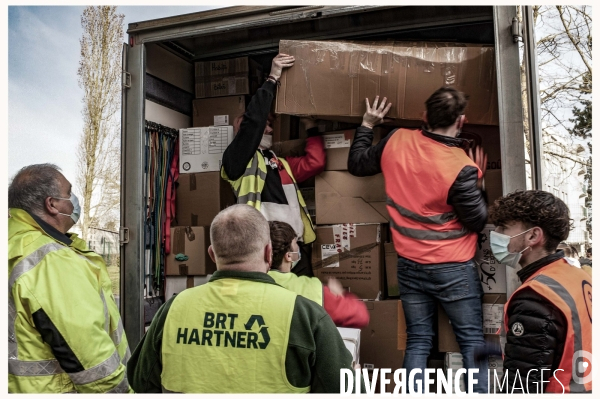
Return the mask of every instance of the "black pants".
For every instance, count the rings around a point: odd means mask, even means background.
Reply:
[[[293,273],[299,276],[305,276],[314,277],[312,269],[312,244],[306,244],[299,242],[299,246],[301,254],[301,259],[299,262],[292,270]]]

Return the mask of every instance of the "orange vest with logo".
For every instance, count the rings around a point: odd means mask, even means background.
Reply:
[[[556,306],[564,316],[567,323],[567,333],[562,356],[556,372],[550,378],[544,393],[563,393],[571,393],[590,392],[592,388],[591,375],[592,331],[592,292],[591,277],[584,271],[568,264],[563,258],[542,268],[531,276],[515,291],[504,307],[504,325],[507,333],[512,327],[508,325],[509,316],[507,312],[512,298],[521,290],[527,288],[532,289],[538,294]]]
[[[423,135],[421,130],[398,129],[387,142],[381,158],[381,166],[385,182],[387,198],[387,208],[391,219],[390,224],[395,249],[399,255],[419,263],[428,264],[454,262],[464,262],[473,258],[476,250],[477,234],[466,229],[458,219],[453,207],[448,204],[448,194],[458,175],[465,166],[477,167],[461,148],[448,146]],[[483,176],[479,169],[478,176]]]

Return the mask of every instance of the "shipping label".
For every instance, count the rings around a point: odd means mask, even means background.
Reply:
[[[343,148],[351,146],[351,140],[345,139],[345,135],[342,133],[338,134],[331,134],[322,136],[324,140],[324,146],[326,149],[337,148]]]
[[[483,326],[484,334],[495,334],[500,328],[502,324],[504,304],[482,304],[483,318]]]
[[[224,126],[229,125],[229,115],[214,115],[213,120],[214,118],[214,126]]]
[[[336,244],[322,244],[321,247],[321,260],[324,261],[329,258],[333,256],[337,256],[338,254],[338,250]],[[339,262],[336,262],[326,266],[324,266],[329,268],[334,267],[339,267]]]

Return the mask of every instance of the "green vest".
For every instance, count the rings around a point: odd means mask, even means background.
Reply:
[[[131,392],[126,376],[125,366],[130,354],[118,308],[115,302],[106,266],[101,256],[88,249],[86,244],[74,234],[69,235],[72,243],[68,246],[48,235],[25,210],[11,208],[9,221],[8,260],[9,291],[8,296],[8,329],[9,333],[8,390],[15,393],[120,392]],[[63,338],[71,353],[63,352],[63,358],[74,356],[84,369],[65,371],[36,327],[32,315],[39,311],[45,313]]]
[[[287,379],[285,364],[291,322],[297,295],[277,285],[230,278],[223,278],[181,292],[173,301],[165,321],[161,350],[162,360],[161,382],[164,392],[202,393],[309,393],[310,387],[298,388],[291,385]]]
[[[267,172],[267,168],[263,157],[258,150],[248,164],[243,176],[237,180],[233,181],[228,178],[223,168],[221,168],[221,177],[232,185],[238,204],[247,204],[254,207],[260,211],[261,207],[261,194],[264,188]],[[279,158],[287,172],[291,178],[295,186],[299,204],[302,208],[301,216],[304,227],[304,232],[302,241],[306,244],[313,242],[316,238],[311,218],[302,195],[298,187],[294,176],[287,161],[283,158]]]
[[[323,306],[323,287],[321,282],[317,277],[298,276],[293,273],[285,273],[275,270],[271,270],[267,273],[275,280],[275,282],[285,288],[317,303],[318,305]]]

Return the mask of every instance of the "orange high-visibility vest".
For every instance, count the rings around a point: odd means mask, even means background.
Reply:
[[[506,332],[510,331],[513,326],[508,326],[509,315],[508,310],[512,299],[521,290],[527,288],[532,289],[538,294],[556,306],[564,316],[568,327],[562,357],[556,372],[550,378],[544,393],[562,393],[564,388],[564,393],[592,392],[591,373],[592,333],[592,292],[591,277],[585,272],[579,268],[569,265],[563,258],[542,268],[536,272],[515,291],[504,307],[504,324]],[[588,368],[583,367],[584,362],[588,362]],[[587,351],[588,355],[580,351]]]
[[[477,167],[461,148],[448,146],[423,135],[421,130],[398,129],[388,141],[382,154],[381,166],[385,182],[387,197],[387,208],[391,219],[392,235],[395,249],[399,255],[419,263],[428,264],[454,262],[465,262],[473,258],[476,248],[477,234],[466,229],[458,219],[453,207],[448,204],[448,194],[458,175],[465,166]],[[479,169],[478,176],[483,176]]]

